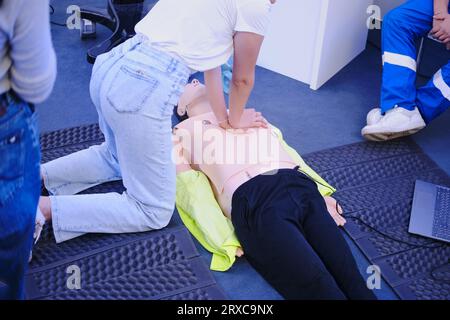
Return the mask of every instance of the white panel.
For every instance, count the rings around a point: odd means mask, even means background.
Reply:
[[[280,0],[273,6],[272,17],[272,22],[260,53],[258,65],[284,75],[309,84],[311,78],[312,64],[315,55],[314,51],[317,34],[317,27],[321,5],[324,0]]]
[[[311,88],[316,90],[343,68],[365,49],[368,31],[366,22],[368,18],[367,10],[368,6],[372,4],[374,0],[328,0],[322,10],[322,19],[320,24],[315,56],[311,79]]]
[[[379,6],[381,9],[382,16],[383,16],[392,9],[406,2],[406,0],[374,0],[374,4]],[[430,1],[432,0],[428,0]]]

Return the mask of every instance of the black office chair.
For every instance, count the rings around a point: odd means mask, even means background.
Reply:
[[[95,24],[98,23],[103,25],[112,31],[112,35],[104,41],[88,50],[87,55],[87,59],[89,63],[94,63],[97,56],[108,51],[135,35],[134,27],[158,0],[149,1],[148,6],[144,7],[145,0],[107,0],[107,9],[85,8],[80,8],[80,15],[82,23],[81,34],[82,39],[88,36],[95,35]]]

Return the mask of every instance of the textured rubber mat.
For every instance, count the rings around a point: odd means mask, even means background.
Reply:
[[[33,259],[26,277],[26,295],[28,299],[169,299],[173,300],[184,299],[193,300],[226,299],[224,293],[217,285],[208,267],[197,251],[190,235],[184,227],[169,227],[163,230],[143,233],[121,234],[89,234],[56,245],[51,226],[46,225],[39,241],[33,250]],[[96,125],[92,125],[58,131],[43,135],[41,141],[43,162],[83,149],[103,141],[103,136]],[[97,186],[85,191],[85,193],[123,191],[122,183],[118,181]]]
[[[418,179],[450,187],[450,178],[409,139],[402,139],[386,143],[359,143],[331,149],[307,155],[304,158],[318,173],[339,190],[335,195],[344,208],[348,222],[345,230],[357,244],[372,263],[380,267],[382,275],[386,281],[402,299],[450,299],[450,248],[448,244],[409,234],[408,228],[415,182]]]
[[[225,299],[224,293],[217,286],[206,264],[198,254],[190,236],[184,227],[145,233],[114,235],[91,234],[56,245],[51,236],[51,231],[47,229],[45,236],[33,252],[33,260],[26,278],[26,293],[28,299],[218,299]],[[74,279],[71,275],[79,275],[79,287],[70,284]]]
[[[373,264],[380,265],[383,276],[401,299],[450,299],[449,266],[450,252],[448,244],[412,235],[407,232],[415,181],[418,179],[450,187],[450,178],[408,138],[385,143],[359,143],[318,152],[304,156],[305,160],[328,181],[339,189],[336,195],[346,212],[348,222],[345,229]],[[163,252],[168,264],[152,264],[153,259],[147,234],[109,236],[101,235],[89,235],[57,246],[49,238],[42,247],[35,248],[35,258],[28,283],[30,292],[40,299],[117,298],[194,299],[223,298],[223,293],[214,283],[206,266],[195,256],[189,258],[189,250],[178,260]],[[102,142],[102,136],[96,124],[56,132],[44,135],[41,140],[44,162],[55,158]],[[86,272],[86,286],[76,291],[64,289],[65,268],[74,258],[85,266],[92,266],[92,273]],[[91,188],[85,192],[105,192],[124,189],[119,181]],[[127,255],[138,242],[143,251],[150,250],[143,256],[139,253]],[[185,284],[184,289],[177,289],[178,282],[172,283],[172,279],[178,279]],[[146,263],[145,268],[137,270],[132,267],[135,263]],[[53,268],[57,275],[51,276],[45,274],[46,268]],[[192,283],[191,270],[196,270],[196,284]],[[51,233],[48,229],[44,237],[51,238]],[[94,252],[92,257],[85,251]],[[101,270],[94,266],[103,265]],[[191,261],[188,267],[185,261]]]

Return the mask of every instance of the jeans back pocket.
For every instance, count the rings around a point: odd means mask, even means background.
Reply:
[[[146,104],[160,83],[154,74],[153,76],[150,69],[145,69],[137,65],[136,66],[124,65],[120,66],[120,67],[111,83],[110,87],[107,93],[107,100],[116,111],[120,113],[138,113]]]
[[[0,135],[0,206],[3,206],[6,202],[14,193],[18,189],[22,187],[24,180],[25,151],[24,130],[18,130],[10,134],[4,135]]]

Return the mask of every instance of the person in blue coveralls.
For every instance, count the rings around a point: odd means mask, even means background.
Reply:
[[[450,49],[450,25],[449,0],[410,0],[389,12],[383,19],[382,36],[383,70],[381,93],[381,107],[371,110],[367,116],[367,124],[362,130],[362,134],[367,140],[383,141],[413,134],[419,131],[450,107],[450,62],[441,68],[425,86],[416,89],[415,83],[416,79],[417,57],[416,40],[422,37],[430,36]]]

